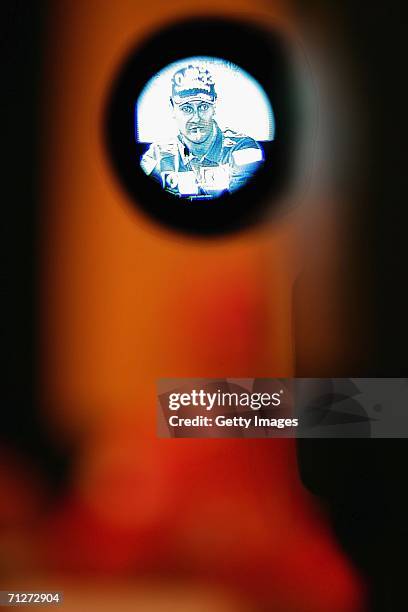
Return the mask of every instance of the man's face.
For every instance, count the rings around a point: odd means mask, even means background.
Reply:
[[[180,132],[187,140],[195,144],[200,144],[205,142],[212,134],[215,110],[214,104],[199,100],[192,100],[178,105],[174,104],[174,116]]]

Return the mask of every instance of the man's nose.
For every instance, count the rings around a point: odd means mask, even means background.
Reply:
[[[201,118],[201,115],[200,115],[198,107],[196,108],[194,108],[193,117],[192,117],[194,121],[198,120],[198,122]]]

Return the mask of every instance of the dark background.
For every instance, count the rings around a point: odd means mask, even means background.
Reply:
[[[298,4],[306,19],[312,19],[313,14],[329,23],[343,56],[362,124],[361,158],[353,161],[356,169],[350,192],[351,200],[356,212],[351,241],[355,245],[354,256],[348,263],[350,270],[357,269],[364,278],[364,295],[360,323],[369,337],[356,331],[352,346],[330,377],[406,377],[408,373],[407,345],[408,337],[408,294],[405,287],[408,246],[405,234],[408,217],[406,204],[407,174],[405,169],[406,117],[407,102],[404,78],[406,50],[401,2],[374,2],[369,4],[346,2],[327,3],[310,1]],[[406,608],[405,575],[408,535],[406,520],[408,513],[408,496],[405,473],[408,455],[407,441],[403,439],[373,440],[298,440],[298,464],[303,484],[327,503],[335,531],[343,547],[366,577],[371,591],[370,609],[378,612],[400,610]],[[327,376],[327,371],[312,370],[299,362],[297,376]]]
[[[1,346],[4,378],[2,390],[2,419],[0,431],[1,448],[16,449],[24,453],[36,468],[44,473],[52,491],[60,485],[66,473],[64,455],[55,448],[39,413],[35,398],[37,375],[36,348],[38,344],[38,317],[37,306],[38,272],[40,252],[37,232],[40,222],[40,146],[42,135],[39,119],[41,106],[43,43],[46,21],[47,3],[39,1],[34,3],[6,0],[0,3],[1,110],[1,136],[3,155],[1,188],[2,214],[1,267],[2,293]]]

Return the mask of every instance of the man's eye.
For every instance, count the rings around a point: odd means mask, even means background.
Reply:
[[[200,110],[204,112],[208,110],[209,106],[209,105],[205,103],[200,105]]]
[[[182,111],[187,114],[191,114],[192,112],[192,107],[188,106],[184,106],[186,107],[182,107]]]

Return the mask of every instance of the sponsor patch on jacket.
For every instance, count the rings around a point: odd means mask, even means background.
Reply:
[[[253,147],[247,147],[249,148],[240,149],[236,151],[232,152],[232,157],[236,165],[241,166],[262,161],[263,155],[261,149]]]

